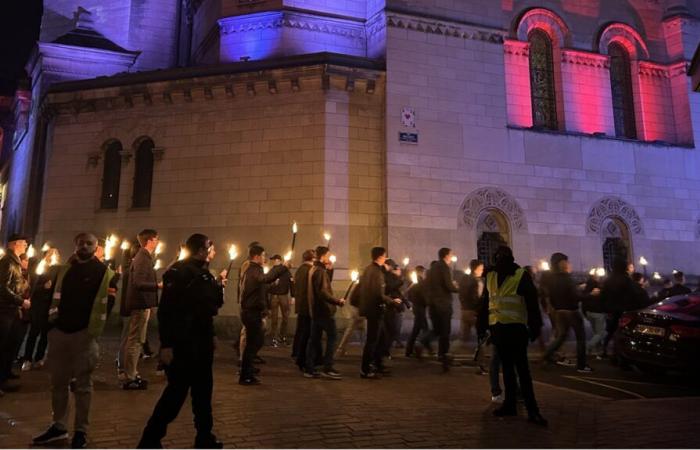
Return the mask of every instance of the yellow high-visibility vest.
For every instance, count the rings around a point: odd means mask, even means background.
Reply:
[[[523,297],[517,294],[517,290],[524,273],[524,269],[518,268],[513,276],[507,276],[499,288],[498,283],[498,274],[495,272],[490,272],[487,276],[487,286],[489,297],[489,325],[495,325],[496,323],[507,324],[523,324],[527,325],[527,311]]]

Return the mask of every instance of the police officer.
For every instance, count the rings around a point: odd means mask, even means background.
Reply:
[[[160,358],[165,367],[168,382],[143,432],[138,448],[161,448],[161,439],[166,435],[167,425],[176,418],[190,390],[196,432],[194,448],[224,448],[212,433],[213,422],[211,405],[213,385],[212,363],[216,342],[213,324],[213,318],[223,304],[223,287],[210,272],[207,260],[212,243],[208,237],[202,234],[192,234],[185,244],[190,256],[182,261],[175,262],[163,275],[164,287],[158,311],[158,320],[161,345]]]
[[[505,391],[505,399],[501,407],[494,411],[495,416],[500,417],[517,415],[516,405],[517,387],[516,372],[529,417],[529,421],[538,425],[547,426],[547,422],[540,413],[535,397],[527,355],[528,338],[533,342],[539,336],[542,324],[542,319],[538,304],[538,294],[532,279],[526,270],[515,264],[512,249],[501,245],[494,256],[495,262],[494,270],[488,273],[484,298],[488,306],[480,309],[479,334],[484,335],[487,321],[491,331],[492,338],[502,362]]]

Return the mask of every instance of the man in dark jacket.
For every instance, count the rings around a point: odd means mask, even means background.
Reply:
[[[300,370],[303,371],[306,364],[306,350],[311,332],[311,318],[308,301],[309,273],[314,264],[316,256],[315,250],[310,249],[305,251],[302,256],[303,263],[297,270],[294,276],[294,287],[295,309],[297,316],[297,324],[293,344],[293,352],[292,356]]]
[[[546,427],[547,421],[541,416],[535,397],[527,356],[528,338],[533,343],[541,333],[542,320],[538,302],[538,294],[530,274],[515,263],[511,248],[503,246],[496,251],[494,270],[487,274],[486,287],[484,297],[485,304],[479,313],[479,334],[484,335],[488,326],[502,364],[505,389],[505,398],[502,406],[494,411],[494,415],[500,417],[517,415],[516,403],[518,382],[528,411],[529,421]]]
[[[316,261],[310,271],[309,288],[307,292],[307,298],[300,298],[299,302],[308,301],[311,317],[311,336],[307,344],[304,376],[308,378],[315,378],[321,376],[337,380],[341,378],[340,374],[334,369],[334,354],[337,337],[337,330],[334,316],[338,305],[342,307],[345,303],[345,299],[337,299],[333,294],[331,283],[332,264],[330,260],[330,252],[327,247],[319,246],[316,250]],[[315,368],[315,362],[320,356],[317,352],[322,346],[322,336],[325,332],[327,339],[325,353],[323,357],[323,370],[320,374]]]
[[[404,284],[404,280],[401,268],[392,259],[388,259],[385,264],[383,272],[384,272],[386,288],[386,295],[392,298],[397,298],[401,299],[402,303],[397,305],[391,305],[386,308],[383,320],[382,337],[382,350],[385,357],[390,357],[391,348],[394,342],[399,339],[402,316],[403,312],[408,308],[402,290]]]
[[[154,265],[153,254],[159,242],[157,230],[145,229],[139,233],[137,237],[141,248],[132,260],[129,270],[129,283],[127,287],[126,306],[130,315],[127,339],[127,352],[125,360],[125,369],[127,379],[123,385],[126,390],[147,389],[147,381],[141,378],[138,374],[137,366],[139,361],[142,349],[142,337],[148,324],[151,308],[158,306],[158,290],[163,285],[157,281]]]
[[[263,247],[256,245],[249,249],[249,264],[241,280],[242,289],[241,300],[241,319],[245,329],[246,344],[242,357],[239,384],[244,385],[255,385],[260,384],[260,380],[255,376],[255,369],[253,365],[253,361],[264,342],[264,333],[262,327],[263,316],[267,308],[267,286],[279,278],[284,272],[288,270],[289,262],[272,268],[266,275],[262,266],[265,261],[265,251]]]
[[[448,248],[441,248],[438,253],[438,261],[430,269],[427,276],[426,285],[429,302],[429,311],[434,333],[438,337],[439,341],[438,357],[442,363],[443,371],[449,370],[450,360],[448,354],[449,353],[451,330],[451,323],[453,312],[452,302],[454,293],[458,293],[458,289],[452,277],[450,265],[453,255],[452,250]]]
[[[407,299],[412,308],[414,318],[413,327],[406,346],[406,357],[413,356],[415,348],[416,340],[421,333],[428,330],[427,309],[427,303],[425,295],[425,284],[424,280],[426,271],[424,266],[416,266],[415,271],[415,281],[410,287],[407,293]]]
[[[367,379],[377,379],[377,373],[387,370],[383,364],[383,359],[380,330],[385,308],[392,303],[398,305],[402,303],[401,299],[393,299],[386,294],[385,280],[382,268],[387,260],[386,249],[382,247],[374,247],[371,251],[372,263],[365,268],[358,285],[359,307],[360,316],[367,318],[367,334],[362,356],[361,377]]]
[[[191,397],[196,433],[194,448],[222,448],[223,444],[212,434],[213,421],[211,404],[213,387],[212,365],[216,342],[213,321],[223,303],[223,287],[210,272],[207,258],[212,244],[207,236],[195,233],[185,242],[190,256],[184,260],[173,263],[163,276],[164,284],[162,299],[158,311],[159,332],[161,344],[160,359],[164,365],[168,383],[154,409],[153,413],[146,426],[139,444],[138,448],[161,448],[161,439],[166,435],[167,427],[177,416],[186,399],[189,390]]]
[[[685,286],[685,277],[683,272],[678,271],[673,274],[673,281],[674,283],[667,293],[667,297],[670,297],[680,295],[686,295],[691,293],[691,289]]]
[[[467,345],[471,338],[471,333],[472,329],[476,329],[478,315],[482,302],[483,294],[485,287],[483,276],[484,270],[484,263],[478,260],[470,261],[468,274],[462,277],[459,283],[459,297],[461,308],[461,332],[463,345]],[[485,352],[479,347],[479,343],[477,338],[475,353],[476,369],[477,374],[482,375],[486,373],[485,364]]]
[[[12,373],[12,364],[15,358],[15,340],[13,334],[19,320],[19,312],[20,308],[27,310],[31,305],[28,295],[28,284],[23,276],[19,257],[26,252],[28,245],[26,237],[18,234],[12,234],[8,240],[6,253],[0,260],[0,387],[9,379],[17,376]]]
[[[272,337],[272,343],[273,347],[287,344],[287,329],[290,310],[290,299],[289,295],[291,288],[291,272],[287,270],[269,287],[271,318],[271,328],[270,333]],[[274,266],[282,265],[283,261],[280,255],[274,255],[271,260]],[[281,323],[279,319],[281,313]]]
[[[586,373],[593,371],[586,361],[586,343],[583,319],[579,311],[579,304],[585,299],[575,284],[571,276],[571,265],[568,260],[568,256],[562,253],[553,253],[550,259],[551,273],[543,279],[542,286],[543,295],[548,299],[550,305],[555,309],[555,326],[558,331],[556,338],[545,351],[543,357],[544,363],[555,363],[553,356],[561,347],[568,336],[570,329],[574,331],[576,339],[577,361],[577,372]],[[570,365],[566,360],[561,365]]]

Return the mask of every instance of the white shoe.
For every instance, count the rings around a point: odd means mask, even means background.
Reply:
[[[32,363],[29,361],[24,361],[21,367],[21,371],[23,372],[30,371],[32,368]]]
[[[503,394],[500,394],[496,396],[492,396],[491,399],[492,403],[502,403],[504,400]]]

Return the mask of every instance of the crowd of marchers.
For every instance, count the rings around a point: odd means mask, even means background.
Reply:
[[[615,260],[609,275],[601,278],[593,272],[585,283],[576,283],[567,255],[557,252],[550,257],[550,270],[538,273],[531,266],[519,267],[509,247],[499,247],[489,268],[474,259],[466,272],[454,271],[452,249],[442,247],[429,267],[400,267],[381,246],[372,248],[369,263],[341,297],[332,290],[334,256],[326,245],[302,251],[302,264],[292,272],[290,261],[275,254],[269,261],[259,242],[249,244],[246,261],[239,267],[238,298],[242,328],[235,346],[240,363],[239,385],[260,385],[260,365],[266,363],[259,354],[268,334],[273,346],[290,346],[293,360],[305,378],[343,379],[333,362],[344,355],[353,333],[360,332],[363,342],[359,377],[375,381],[392,374],[386,362],[395,348],[405,348],[405,357],[436,356],[444,373],[455,364],[450,352],[454,295],[461,305],[461,339],[466,343],[476,330],[474,366],[479,375],[489,375],[495,417],[515,416],[517,394],[523,397],[530,423],[547,426],[535,399],[527,352],[529,343],[537,342],[543,353],[542,364],[568,365],[583,373],[592,371],[586,360],[592,356],[615,359],[614,347],[608,354],[621,314],[650,305],[644,276],[635,272],[625,259]],[[125,390],[147,389],[149,383],[139,375],[139,360],[153,356],[146,333],[151,312],[157,311],[159,336],[158,369],[168,380],[138,443],[139,448],[160,448],[169,423],[175,419],[190,394],[196,429],[195,448],[223,448],[212,431],[213,360],[217,342],[213,321],[223,302],[230,270],[213,273],[209,265],[216,252],[213,241],[203,234],[193,234],[185,243],[186,256],[167,266],[159,282],[154,255],[160,239],[156,230],[147,229],[139,233],[124,270],[105,260],[105,242],[86,232],[74,237],[75,251],[62,265],[57,249],[45,246],[39,259],[27,256],[28,238],[18,234],[10,236],[0,266],[0,386],[10,391],[19,376],[13,368],[16,362],[21,371],[41,369],[45,362],[50,374],[52,425],[32,441],[36,446],[68,439],[68,415],[71,392],[76,406],[71,447],[86,448],[92,390],[92,377],[99,355],[98,340],[115,305],[118,287],[125,291],[119,306],[123,327],[116,361],[118,381]],[[662,298],[689,292],[679,271],[654,297]],[[576,361],[569,361],[560,351],[571,330],[576,337]],[[343,307],[349,309],[349,322],[339,343],[335,315]],[[401,342],[402,318],[410,309],[414,322],[407,342]],[[297,317],[294,339],[288,342],[288,317],[293,306]],[[591,321],[592,337],[587,340],[583,320]],[[553,324],[547,340],[543,332],[545,318]]]

